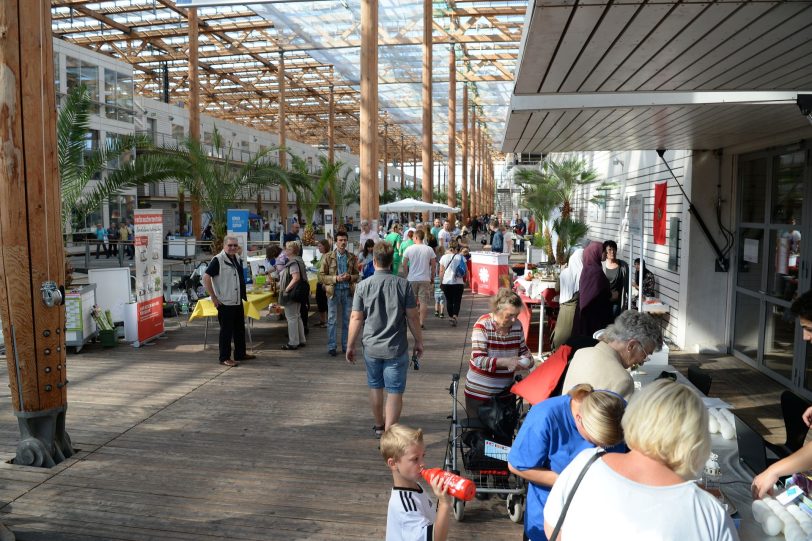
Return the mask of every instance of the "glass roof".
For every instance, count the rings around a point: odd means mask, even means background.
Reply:
[[[273,129],[277,113],[277,73],[280,51],[285,51],[286,101],[290,135],[309,143],[323,142],[330,83],[335,84],[337,117],[337,143],[347,143],[357,152],[360,93],[360,0],[287,1],[258,4],[224,5],[197,8],[200,25],[199,51],[202,106],[208,114]],[[448,105],[449,47],[457,50],[457,133],[462,133],[462,85],[465,81],[492,142],[501,140],[510,97],[527,1],[514,0],[433,1],[433,128],[435,151],[448,155]],[[112,55],[134,64],[138,92],[156,97],[160,94],[164,65],[169,73],[172,101],[185,101],[188,91],[186,54],[188,37],[186,11],[171,0],[112,0],[93,2],[82,0],[52,0],[54,34]],[[392,142],[404,136],[409,147],[418,146],[422,127],[422,0],[379,0],[379,79],[380,131],[386,121]],[[395,144],[389,149],[397,159]]]

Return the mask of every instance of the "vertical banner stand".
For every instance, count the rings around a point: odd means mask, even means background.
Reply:
[[[324,227],[325,237],[332,241],[334,238],[334,217],[332,209],[324,209]]]
[[[137,339],[132,343],[133,347],[139,347],[164,334],[163,305],[163,260],[161,247],[163,239],[163,211],[152,209],[135,209],[134,214],[134,245],[137,316]]]
[[[640,239],[639,245],[640,249],[639,256],[640,262],[640,267],[638,279],[638,311],[643,312],[643,281],[645,241],[644,228],[644,200],[642,195],[629,196],[629,209],[628,213],[629,217],[629,248],[630,260],[633,268],[634,254],[634,243],[635,237]],[[633,271],[629,271],[628,294],[628,309],[632,309],[632,297]]]

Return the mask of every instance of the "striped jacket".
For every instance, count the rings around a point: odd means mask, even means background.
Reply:
[[[514,372],[503,368],[496,368],[497,358],[529,356],[529,350],[525,343],[523,330],[520,322],[515,321],[508,334],[501,334],[497,332],[497,325],[489,312],[478,319],[473,329],[471,354],[464,392],[466,397],[482,400],[488,400],[510,386],[513,381]]]

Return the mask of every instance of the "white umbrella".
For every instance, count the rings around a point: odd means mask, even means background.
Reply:
[[[428,203],[411,198],[407,198],[402,200],[397,201],[383,205],[380,205],[379,210],[382,212],[421,212],[425,211],[448,212],[444,210],[437,210],[436,205],[432,203]]]

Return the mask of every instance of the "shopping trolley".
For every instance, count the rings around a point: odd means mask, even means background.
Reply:
[[[527,488],[524,480],[509,471],[507,460],[509,448],[504,442],[496,442],[488,428],[478,419],[469,419],[463,410],[463,419],[458,416],[460,373],[452,374],[449,392],[452,397],[452,405],[444,468],[449,471],[470,479],[476,484],[477,495],[496,495],[505,499],[508,515],[513,522],[521,523],[523,518]],[[453,507],[453,517],[460,522],[464,518],[465,502],[454,498]],[[521,413],[523,404],[520,398],[515,397],[517,412]],[[519,428],[520,421],[512,433],[511,442]]]

